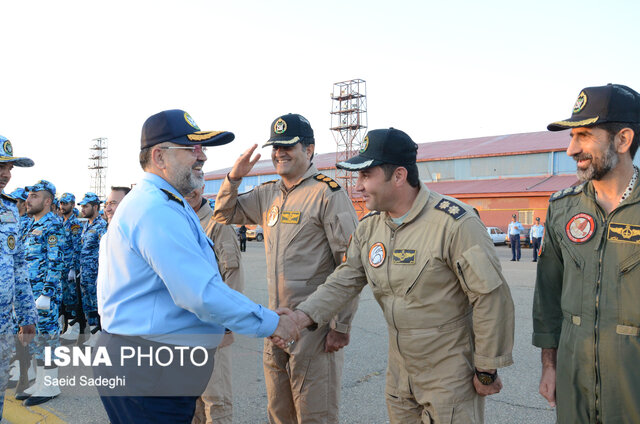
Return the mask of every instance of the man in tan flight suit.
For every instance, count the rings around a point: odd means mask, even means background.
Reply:
[[[484,396],[500,392],[502,385],[496,369],[512,364],[512,350],[514,334],[514,307],[509,288],[505,281],[492,243],[483,224],[470,206],[429,190],[421,183],[416,162],[417,146],[405,132],[391,128],[369,131],[358,155],[336,166],[359,173],[356,190],[362,193],[368,209],[374,211],[362,219],[349,245],[346,261],[294,312],[282,310],[277,312],[291,314],[301,328],[316,324],[321,325],[369,284],[385,316],[389,333],[389,353],[386,388],[386,402],[391,423],[404,424],[421,423],[482,423],[484,419]]]
[[[239,158],[223,183],[216,199],[214,217],[218,222],[240,224],[259,224],[263,226],[267,266],[269,301],[271,308],[283,307],[294,308],[311,294],[342,261],[350,237],[357,225],[357,215],[345,191],[332,179],[321,174],[312,163],[314,148],[313,131],[308,121],[300,115],[288,114],[278,118],[272,123],[270,140],[264,146],[272,146],[272,161],[281,179],[262,184],[249,192],[238,195],[238,186],[260,157],[251,158],[255,145]],[[348,344],[350,324],[357,307],[357,298],[352,298],[327,319],[326,325],[313,332],[303,332],[299,341],[279,348],[267,341],[264,346],[263,360],[268,399],[268,415],[270,423],[286,424],[337,423],[343,356],[342,348]]]
[[[232,350],[231,345],[235,339],[231,330],[226,330],[222,341],[215,351],[213,372],[205,391],[196,403],[196,408],[192,424],[231,424],[233,420],[231,361]],[[242,292],[244,288],[244,273],[241,261],[241,255],[236,234],[232,226],[220,224],[211,219],[213,215],[213,211],[208,202],[203,196],[204,186],[184,197],[197,214],[201,224],[206,234],[214,243],[214,251],[223,280],[228,286],[237,291]]]

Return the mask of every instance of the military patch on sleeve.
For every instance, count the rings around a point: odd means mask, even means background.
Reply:
[[[284,224],[298,224],[300,220],[301,211],[282,211],[281,216],[281,222]]]
[[[636,225],[627,224],[621,223],[615,223],[611,222],[609,225],[607,237],[609,240],[629,243],[640,244],[640,226]]]
[[[15,249],[15,238],[13,235],[9,235],[7,239],[7,245],[10,251]]]
[[[178,203],[182,206],[184,206],[184,202],[177,196],[173,193],[165,189],[161,189],[168,197],[169,200],[172,200]]]
[[[435,208],[444,212],[448,214],[457,220],[466,214],[466,210],[461,206],[450,200],[443,198],[435,207]]]
[[[318,181],[325,182],[330,188],[333,191],[337,191],[341,189],[340,185],[332,179],[330,177],[326,176],[323,174],[318,174],[313,177]]]
[[[58,240],[56,236],[54,235],[50,235],[48,238],[48,242],[49,246],[55,246],[57,244]]]
[[[393,251],[392,260],[393,264],[406,264],[411,265],[415,264],[415,260],[416,252],[415,250],[405,249],[398,249]]]
[[[554,201],[560,199],[569,195],[573,195],[578,194],[582,192],[586,183],[586,182],[573,187],[569,187],[552,194],[549,200]]]
[[[73,224],[70,229],[73,234],[79,234],[77,233],[81,230],[81,226],[77,224]]]

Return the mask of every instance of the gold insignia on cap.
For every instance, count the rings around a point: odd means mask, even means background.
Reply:
[[[280,118],[275,122],[274,127],[274,132],[277,134],[282,134],[286,131],[287,127],[287,125],[285,121],[281,118]]]
[[[587,102],[587,97],[583,90],[579,95],[574,105],[573,109],[573,113],[579,113],[586,106]]]
[[[364,153],[368,147],[369,143],[369,139],[366,135],[362,142],[359,151],[359,153]]]
[[[13,151],[11,142],[8,140],[6,140],[3,145],[3,150],[5,151],[8,156],[13,156]]]
[[[216,136],[223,133],[225,131],[199,131],[197,132],[192,134],[188,134],[187,137],[190,141],[203,141],[208,140],[215,137]]]
[[[194,120],[189,114],[185,112],[184,114],[184,118],[187,123],[194,128],[199,131],[200,131],[200,129]]]
[[[10,250],[14,250],[15,248],[15,238],[13,235],[9,235],[7,239],[7,245]]]

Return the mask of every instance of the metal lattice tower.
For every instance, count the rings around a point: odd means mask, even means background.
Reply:
[[[107,145],[109,139],[100,137],[92,140],[89,150],[89,164],[88,168],[90,172],[91,183],[90,190],[91,191],[98,195],[98,198],[105,199],[106,193],[106,172],[108,164]]]
[[[336,156],[336,162],[344,161],[355,154],[363,140],[368,123],[367,118],[366,83],[363,79],[352,80],[335,83],[332,91],[331,130],[337,145]],[[357,178],[357,173],[336,169],[336,179],[347,192],[350,199],[354,200],[354,189]],[[362,210],[356,210],[360,216]]]

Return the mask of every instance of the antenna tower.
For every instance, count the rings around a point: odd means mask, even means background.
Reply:
[[[89,163],[88,167],[90,174],[91,182],[90,191],[94,192],[100,199],[104,199],[106,195],[106,172],[108,164],[107,146],[108,142],[107,138],[100,137],[92,140],[89,150]]]
[[[366,82],[361,79],[354,79],[333,84],[331,118],[331,130],[337,145],[336,156],[336,162],[341,162],[354,155],[360,147],[368,126],[367,115]],[[350,199],[359,201],[353,203],[359,217],[365,212],[360,197],[354,191],[357,175],[353,172],[336,169],[336,179],[347,192]]]

